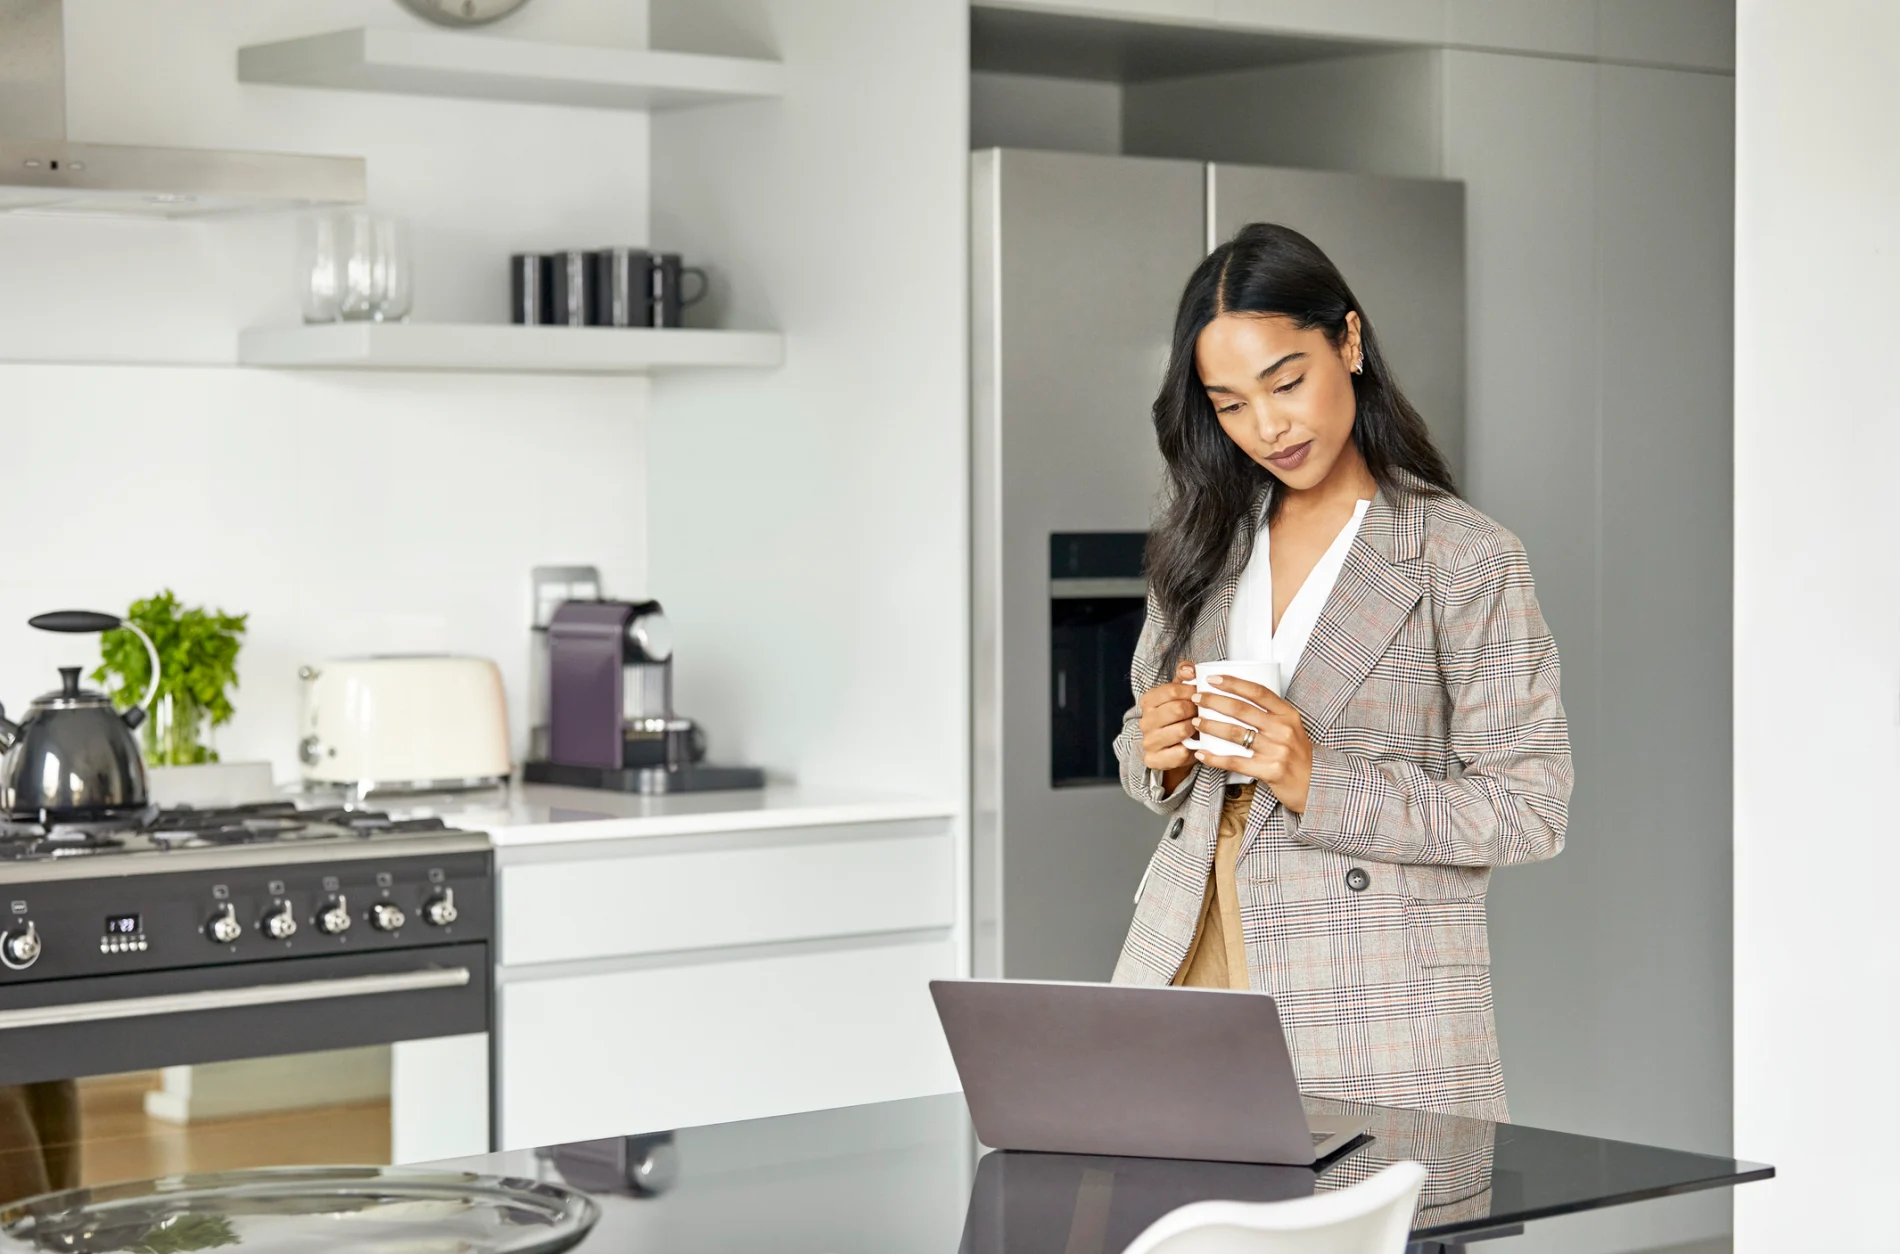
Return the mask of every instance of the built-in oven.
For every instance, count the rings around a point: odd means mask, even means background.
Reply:
[[[1052,533],[1049,584],[1051,785],[1060,787],[1114,784],[1120,779],[1113,744],[1133,699],[1130,669],[1145,614],[1145,532]]]
[[[39,859],[0,859],[0,1200],[109,1180],[269,1165],[411,1161],[488,1148],[493,909],[492,855],[477,834],[387,832],[375,836],[168,849],[161,845]]]

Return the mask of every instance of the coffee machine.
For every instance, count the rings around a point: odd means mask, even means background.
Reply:
[[[569,600],[554,606],[545,625],[545,688],[547,715],[544,753],[537,733],[535,753],[523,766],[523,778],[530,782],[582,786],[645,794],[760,788],[765,782],[760,768],[706,765],[704,733],[692,720],[677,715],[672,705],[672,642],[669,624],[658,601]]]

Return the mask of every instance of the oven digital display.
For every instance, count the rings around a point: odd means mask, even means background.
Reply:
[[[139,934],[141,930],[139,914],[120,914],[106,917],[104,926],[105,934],[109,936],[131,936]]]

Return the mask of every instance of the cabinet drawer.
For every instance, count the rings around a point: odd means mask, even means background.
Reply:
[[[925,939],[661,967],[503,982],[498,1001],[499,1112],[502,1149],[769,1116],[955,1091],[958,1086],[928,990],[928,980],[955,975],[956,957],[952,941]]]
[[[564,850],[561,859],[502,864],[498,891],[501,965],[533,964],[951,926],[955,908],[954,858],[947,822],[928,821],[619,842],[593,857],[590,851]]]

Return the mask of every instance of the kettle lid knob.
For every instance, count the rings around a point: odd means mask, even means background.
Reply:
[[[75,666],[59,667],[62,683],[62,696],[69,698],[77,698],[80,694],[80,677],[82,668]]]

